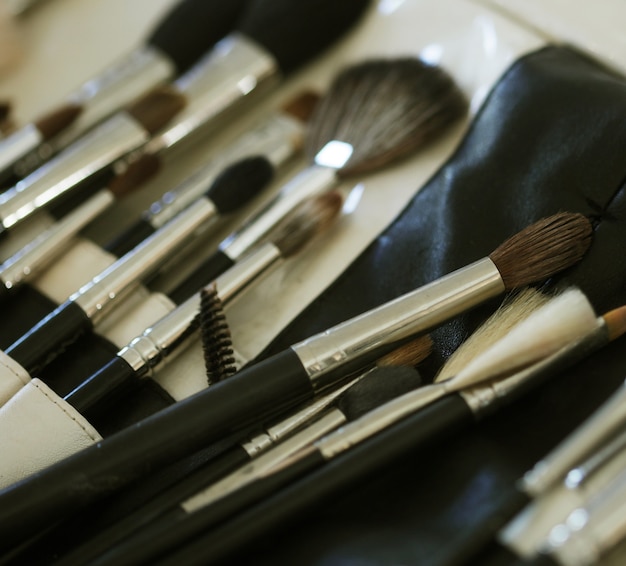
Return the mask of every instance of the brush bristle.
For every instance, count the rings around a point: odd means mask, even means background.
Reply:
[[[152,135],[164,126],[186,106],[186,100],[183,94],[170,85],[164,85],[155,88],[137,100],[128,107],[127,111],[135,120],[139,122],[148,133]]]
[[[610,341],[614,340],[626,333],[626,306],[621,306],[606,313],[602,316],[606,325],[608,336]]]
[[[507,290],[511,290],[549,277],[581,260],[592,242],[592,225],[583,214],[562,212],[540,220],[508,239],[489,255],[498,269]]]
[[[445,131],[448,126],[465,114],[467,106],[465,98],[449,75],[440,68],[428,65],[415,58],[371,60],[348,68],[338,75],[318,105],[311,122],[306,151],[311,161],[328,142],[336,140],[348,143],[354,148],[351,157],[338,173],[341,176],[357,175],[378,169],[417,150]]]
[[[300,94],[286,103],[283,107],[283,112],[290,115],[303,123],[307,123],[311,118],[317,105],[320,100],[320,96],[316,93],[312,91],[307,91]]]
[[[67,104],[44,116],[35,122],[35,125],[41,134],[44,140],[48,140],[72,124],[79,116],[84,108],[80,105],[74,104]]]
[[[420,376],[415,368],[406,366],[387,366],[376,368],[367,374],[354,385],[344,392],[337,402],[337,407],[350,420],[356,419],[387,402],[420,386],[421,382]]]
[[[292,212],[278,227],[272,240],[283,256],[288,257],[295,255],[305,247],[315,236],[328,228],[338,216],[343,204],[343,197],[337,191],[331,191],[303,203]]]
[[[108,189],[118,198],[122,198],[145,183],[159,173],[161,166],[161,161],[158,156],[151,154],[144,154],[135,161],[129,164],[125,171],[113,178],[108,185]]]
[[[401,346],[395,350],[378,359],[376,365],[380,367],[385,366],[415,366],[422,362],[425,358],[429,356],[432,351],[433,343],[430,335],[423,335]]]
[[[215,205],[220,214],[225,214],[233,212],[248,202],[262,191],[271,181],[274,175],[274,168],[267,158],[263,156],[253,156],[242,159],[226,168],[213,182],[206,195]]]
[[[336,42],[358,19],[362,15],[369,4],[369,0],[256,0],[251,2],[237,26],[238,30],[257,42],[272,54],[282,72],[286,74],[295,70]]]

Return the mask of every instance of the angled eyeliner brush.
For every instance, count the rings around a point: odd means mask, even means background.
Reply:
[[[105,245],[105,249],[118,257],[126,253],[157,230],[166,222],[189,205],[201,195],[223,168],[243,158],[253,156],[265,156],[277,168],[294,156],[302,147],[306,124],[318,100],[318,96],[311,92],[303,92],[292,99],[280,110],[258,124],[210,159],[210,161],[176,188],[165,193],[159,201],[153,203],[142,215],[141,219]],[[133,174],[133,170],[140,171],[135,176],[134,183],[141,185],[157,175],[161,167],[161,158],[155,154],[144,154],[136,161],[130,164],[128,174]]]
[[[273,168],[266,159],[253,157],[232,165],[214,181],[205,196],[176,216],[138,246],[112,264],[71,296],[61,305],[4,351],[16,361],[32,376],[48,364],[68,345],[76,340],[82,333],[90,331],[101,320],[129,293],[161,266],[165,260],[187,243],[192,236],[206,229],[222,215],[234,210],[246,202],[267,185],[273,174]]]
[[[266,235],[296,205],[306,199],[334,188],[345,179],[353,180],[379,169],[417,150],[438,136],[466,112],[466,101],[453,80],[440,68],[429,66],[414,58],[369,60],[349,67],[336,76],[326,94],[318,104],[312,118],[306,140],[305,154],[311,165],[285,184],[277,196],[254,213],[243,224],[220,243],[217,250],[201,264],[170,293],[177,302],[183,300],[233,265]]]
[[[112,492],[135,479],[223,437],[284,412],[359,371],[366,369],[378,358],[412,336],[421,334],[459,314],[507,290],[547,278],[579,261],[591,243],[591,224],[581,214],[561,213],[537,222],[505,241],[490,256],[295,345],[276,355],[240,371],[235,375],[64,460],[0,492],[0,530],[6,535],[0,545],[9,546],[27,537],[36,523],[59,520],[104,494],[94,492],[93,486],[106,484],[108,492]],[[142,457],[137,459],[122,448],[130,442],[142,447]]]
[[[175,4],[159,21],[144,43],[94,77],[85,82],[74,92],[67,96],[65,104],[51,110],[33,123],[27,125],[15,132],[0,143],[0,183],[12,184],[38,167],[56,153],[66,147],[98,122],[156,86],[184,72],[216,42],[231,31],[247,0],[184,0]]]
[[[146,524],[153,525],[155,519],[167,513],[180,516],[187,513],[179,506],[185,500],[230,472],[255,460],[306,426],[326,411],[336,406],[346,397],[342,404],[358,407],[366,403],[384,402],[374,387],[351,391],[352,387],[370,374],[366,373],[313,401],[285,419],[263,428],[209,462],[185,478],[168,488],[164,488],[144,505],[105,528],[99,528],[97,533],[62,559],[58,564],[84,563],[103,553],[119,541],[126,538]],[[432,343],[429,336],[425,335],[401,347],[377,361],[376,368],[398,368],[418,365],[430,354]],[[402,392],[398,386],[394,388],[393,384],[383,384],[383,391],[389,390],[389,398]],[[414,373],[410,370],[408,387],[417,386]],[[385,379],[385,375],[373,374],[369,380]],[[373,393],[376,401],[367,400]],[[352,408],[352,414],[359,410]]]

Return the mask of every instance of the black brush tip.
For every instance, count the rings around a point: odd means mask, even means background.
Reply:
[[[232,212],[247,203],[269,184],[274,174],[274,168],[267,158],[262,156],[253,156],[241,160],[229,166],[215,179],[206,195],[214,203],[220,214],[226,214]]]
[[[246,5],[249,0],[183,0],[175,5],[164,17],[148,39],[148,43],[167,55],[173,62],[179,74],[184,72],[191,66],[218,41],[232,30]]]
[[[356,419],[379,406],[421,385],[421,378],[417,370],[410,366],[386,366],[377,368],[368,373],[359,381],[342,394],[337,403],[337,408],[350,420]]]
[[[359,18],[370,4],[369,0],[256,0],[249,6],[237,27],[240,31],[260,44],[273,55],[283,73],[289,73],[301,66],[340,39]]]

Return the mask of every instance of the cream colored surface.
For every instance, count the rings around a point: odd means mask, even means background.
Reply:
[[[34,379],[26,385],[5,405],[0,410],[0,488],[4,487],[100,440],[101,436],[81,415],[59,397],[38,379]]]
[[[30,377],[26,371],[15,361],[0,350],[0,408],[19,390],[30,381]]]

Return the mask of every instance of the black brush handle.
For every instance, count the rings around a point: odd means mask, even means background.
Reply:
[[[133,536],[133,534],[146,525],[152,526],[157,519],[167,514],[173,509],[178,509],[179,513],[183,513],[179,506],[181,502],[200,490],[223,477],[232,471],[250,461],[249,455],[240,444],[232,447],[202,467],[161,493],[149,502],[141,506],[86,541],[57,562],[57,566],[69,566],[73,564],[84,564],[112,549],[111,553],[115,556],[120,556],[118,548],[124,549],[124,545],[116,547],[119,542]]]
[[[413,453],[446,434],[451,434],[474,421],[473,415],[463,400],[458,395],[450,395],[361,443],[302,479],[297,481],[270,498],[252,507],[211,532],[204,533],[181,549],[154,563],[162,565],[186,564],[209,564],[247,546],[251,541],[269,533],[288,521],[316,506],[342,490],[352,490],[355,484],[409,452]]]
[[[100,416],[105,409],[119,396],[137,388],[141,381],[132,367],[122,358],[115,357],[98,371],[82,383],[66,396],[65,400],[89,420]]]
[[[516,561],[509,564],[512,566],[561,566],[561,562],[559,562],[550,557],[551,556],[540,554],[542,555],[537,555],[531,558],[520,558]]]
[[[235,262],[230,257],[220,250],[218,250],[198,267],[171,291],[167,294],[176,304],[180,304],[196,293],[234,265]]]
[[[82,308],[72,301],[66,301],[32,328],[4,351],[21,365],[31,376],[35,376],[84,333],[93,330],[92,322]]]
[[[156,231],[150,222],[145,219],[140,219],[123,232],[112,239],[104,246],[105,250],[109,252],[117,257],[121,257],[133,249]]]
[[[47,468],[0,492],[0,551],[12,548],[27,539],[40,528],[48,527],[68,517],[83,507],[112,493],[133,481],[198,450],[235,432],[283,414],[290,408],[312,397],[313,391],[308,375],[294,351],[289,349],[241,371],[237,374],[117,433]]]
[[[4,303],[6,301],[10,298],[12,294],[8,288],[1,282],[0,283],[0,304]]]

